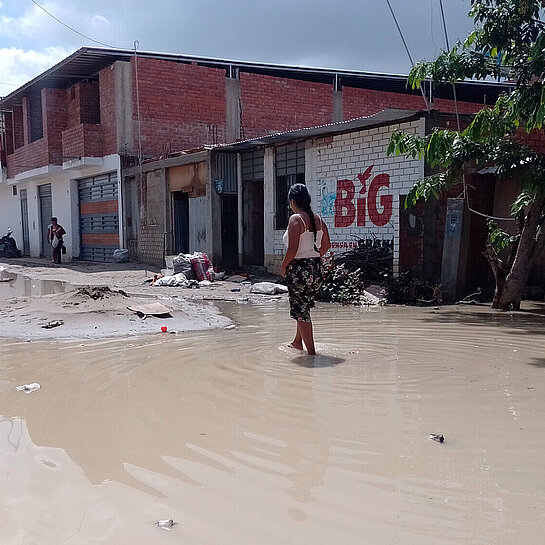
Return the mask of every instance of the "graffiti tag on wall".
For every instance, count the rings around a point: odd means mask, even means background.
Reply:
[[[367,186],[374,165],[370,165],[363,173],[356,175],[361,184],[358,197],[356,199],[356,187],[353,180],[345,179],[337,180],[337,190],[334,205],[334,227],[351,227],[355,220],[357,226],[363,227],[367,226],[367,218],[373,226],[381,227],[387,225],[392,216],[393,200],[393,194],[383,194],[379,196],[379,191],[383,188],[389,188],[390,182],[389,175],[384,173],[378,174],[371,180],[367,190]]]

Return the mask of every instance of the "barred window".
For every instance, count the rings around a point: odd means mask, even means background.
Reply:
[[[287,226],[290,214],[289,203],[287,195],[290,187],[297,183],[305,183],[305,146],[304,142],[300,142],[277,147],[275,151],[275,166],[276,182],[275,186],[276,196],[276,230],[284,230]]]

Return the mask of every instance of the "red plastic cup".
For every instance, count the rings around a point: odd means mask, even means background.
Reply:
[[[162,332],[167,332],[167,326],[162,326],[161,329]]]

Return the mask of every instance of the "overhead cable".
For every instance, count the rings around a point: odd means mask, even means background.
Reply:
[[[101,42],[90,37],[85,35],[62,21],[37,2],[36,0],[31,0],[31,2],[60,24],[65,27],[79,35],[87,40],[91,40],[90,41],[106,47],[115,49],[119,49],[118,47],[112,46],[103,42]]]
[[[511,217],[498,217],[483,213],[473,209],[470,205],[465,174],[465,169],[462,173],[463,189],[464,200],[467,207],[470,212],[485,218],[501,221],[515,221],[515,218]],[[447,48],[447,52],[450,51],[446,22],[443,5],[443,1],[439,0],[446,46]],[[453,95],[455,108],[455,112],[457,123],[457,128],[458,132],[461,132],[459,111],[455,83],[452,82]]]
[[[414,62],[409,50],[408,46],[406,42],[396,16],[391,5],[390,0],[386,0],[391,13],[400,36],[412,66],[414,66]],[[424,89],[422,83],[420,83],[420,90],[428,112],[430,109],[428,101],[426,97]]]

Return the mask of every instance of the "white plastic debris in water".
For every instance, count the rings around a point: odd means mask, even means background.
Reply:
[[[31,384],[26,384],[21,386],[17,386],[16,389],[17,391],[21,391],[25,393],[31,393],[39,389],[40,389],[40,384],[36,383],[29,383]]]
[[[179,524],[172,519],[167,519],[165,520],[161,520],[154,522],[157,526],[166,530],[170,530],[174,525]]]

